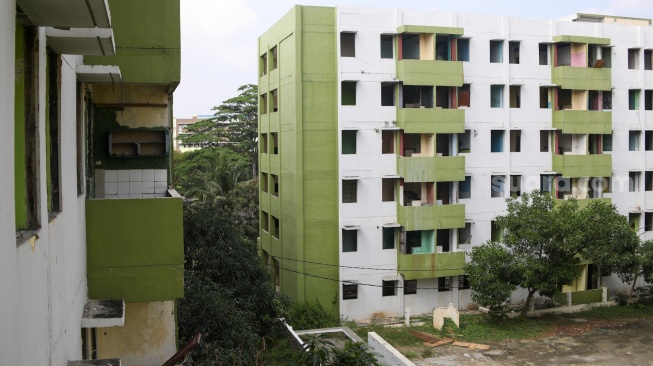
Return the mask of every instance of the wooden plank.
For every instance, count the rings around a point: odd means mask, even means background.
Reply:
[[[180,350],[164,363],[162,366],[172,366],[176,365],[191,351],[200,344],[201,333],[198,333],[185,347]]]
[[[410,334],[425,342],[434,343],[438,342],[440,339],[428,334],[410,330],[409,333]]]
[[[465,347],[475,349],[479,349],[486,350],[490,348],[490,346],[488,345],[479,344],[463,342],[455,341],[452,345],[461,347]]]
[[[454,342],[454,340],[449,338],[446,338],[442,339],[437,342],[433,343],[425,342],[424,345],[432,348],[447,344],[453,342]]]

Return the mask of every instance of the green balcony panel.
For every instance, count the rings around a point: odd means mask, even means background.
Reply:
[[[464,28],[456,27],[429,26],[412,25],[403,25],[397,28],[397,33],[423,33],[436,34],[453,35],[462,36],[464,33]]]
[[[457,252],[434,253],[428,254],[398,254],[398,271],[403,275],[405,280],[423,279],[441,277],[464,275],[465,252],[459,251]]]
[[[183,279],[184,270],[183,211],[181,198],[154,198],[150,199],[92,199],[86,201],[87,276],[88,280],[88,296],[92,299],[123,299],[127,302],[143,302],[171,300],[184,297]]]
[[[607,203],[610,204],[612,203],[611,198],[589,198],[585,199],[578,199],[576,200],[578,204],[579,208],[583,208],[587,206],[590,202],[595,201],[602,201]],[[556,206],[562,203],[564,201],[561,199],[557,199],[553,202]]]
[[[553,155],[552,160],[552,169],[565,177],[575,178],[586,177],[609,177],[612,173],[612,159],[611,155],[605,154],[597,154],[593,155]]]
[[[610,91],[612,87],[611,78],[611,69],[603,68],[574,67],[570,66],[559,66],[553,68],[552,77],[552,82],[564,89],[587,90],[593,90]]]
[[[450,86],[459,87],[463,85],[463,65],[461,61],[425,60],[417,60],[407,59],[397,61],[397,78],[402,81],[404,85],[421,85],[444,86]]]
[[[612,130],[612,112],[608,111],[594,111],[572,110],[560,110],[558,111],[553,111],[553,128],[561,129],[564,134],[610,134]]]
[[[581,43],[589,44],[606,45],[610,44],[610,38],[604,38],[585,36],[563,35],[558,35],[553,38],[554,42],[558,43],[558,42]]]
[[[398,175],[402,177],[405,182],[436,182],[461,181],[465,179],[465,156],[459,156],[441,157],[438,156],[434,157],[398,157],[397,165]]]
[[[465,113],[464,109],[421,108],[397,108],[397,122],[399,127],[407,133],[464,133]]]
[[[465,213],[465,204],[454,204],[452,205],[409,206],[398,206],[398,222],[406,231],[460,228],[464,227]]]

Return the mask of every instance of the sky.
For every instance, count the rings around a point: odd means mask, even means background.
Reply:
[[[238,95],[238,86],[257,82],[257,38],[298,3],[290,0],[181,0],[181,38],[182,46],[181,82],[174,94],[174,118],[190,118],[191,116],[213,114],[212,108],[225,100]],[[328,1],[302,0],[300,5],[376,7],[446,11],[493,15],[502,15],[543,19],[554,19],[575,13],[607,14],[634,17],[653,18],[653,0],[437,0],[407,0],[401,1],[379,0],[346,0]]]

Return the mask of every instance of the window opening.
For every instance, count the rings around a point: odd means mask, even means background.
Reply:
[[[458,89],[458,106],[461,107],[470,107],[471,92],[470,88],[470,84],[463,84],[463,86],[459,88]]]
[[[357,148],[357,130],[342,130],[342,154],[356,154]]]
[[[639,108],[639,95],[640,91],[638,90],[631,89],[628,94],[629,98],[629,110],[638,110]]]
[[[539,46],[539,65],[547,65],[549,64],[548,59],[548,44],[540,43]]]
[[[520,108],[521,106],[521,86],[519,85],[511,85],[510,88],[510,108]]]
[[[395,190],[396,183],[395,185],[396,179],[394,178],[382,178],[382,201],[385,202],[392,202],[396,201],[395,194],[396,188]]]
[[[458,134],[459,142],[458,140],[459,153],[470,153],[471,151],[471,130],[465,130],[465,132],[461,134]]]
[[[383,238],[383,242],[382,249],[393,249],[395,248],[396,236],[396,229],[394,228],[383,227],[383,233],[382,231]]]
[[[357,180],[342,180],[342,203],[357,203]]]
[[[490,43],[490,62],[493,63],[502,63],[503,61],[503,41],[501,40],[491,40]]]
[[[471,231],[471,223],[465,223],[464,227],[458,229],[458,243],[459,245],[463,245],[470,244],[472,236]]]
[[[521,196],[521,176],[519,175],[511,175],[510,178],[510,191],[511,195]]]
[[[450,277],[439,277],[438,280],[438,292],[444,292],[449,291],[451,290],[450,281]]]
[[[491,85],[491,108],[502,108],[503,106],[503,85]]]
[[[381,58],[385,58],[390,59],[394,58],[393,41],[393,36],[391,35],[383,35],[383,33],[380,37],[381,53]]]
[[[639,67],[639,49],[628,49],[628,69],[638,69]]]
[[[270,70],[272,70],[277,69],[278,65],[277,48],[277,46],[274,46],[270,51],[272,64],[271,65]]]
[[[458,61],[469,62],[470,60],[470,40],[467,38],[458,38],[457,41],[457,48],[458,58],[457,56]]]
[[[358,285],[356,284],[349,284],[343,283],[343,300],[346,300],[357,299],[358,295]]]
[[[356,105],[356,81],[341,81],[341,105],[345,106],[349,105],[351,106]]]
[[[540,152],[549,152],[549,131],[543,130],[544,131],[540,131]]]
[[[509,63],[512,64],[519,64],[520,62],[520,42],[514,41],[510,41],[509,44]]]
[[[341,57],[355,57],[355,33],[345,32],[341,32],[340,37]]]
[[[397,281],[382,281],[382,296],[396,296],[396,293]]]
[[[639,143],[640,137],[640,131],[629,131],[629,151],[639,151],[640,149],[640,141]]]
[[[503,152],[503,140],[505,131],[503,130],[492,130],[491,133],[491,152],[495,153],[496,152]]]
[[[394,87],[395,83],[391,83],[383,82],[381,84],[381,105],[384,106],[395,106],[395,98]]]
[[[505,176],[503,175],[491,175],[491,197],[495,198],[498,197],[504,197]]]
[[[279,152],[278,137],[278,133],[274,132],[270,134],[272,138],[272,154],[278,154]]]
[[[433,108],[433,86],[416,86],[404,85],[402,89],[403,93],[403,108]]]
[[[464,180],[459,182],[459,189],[458,193],[460,199],[467,199],[471,198],[471,176],[466,176]]]
[[[404,293],[405,295],[416,294],[417,292],[417,280],[407,280],[405,281],[404,282]]]
[[[382,154],[394,154],[395,152],[395,131],[389,130],[382,130]]]
[[[521,131],[519,130],[511,130],[510,133],[510,152],[520,152],[521,150]]]
[[[357,252],[357,244],[358,230],[346,230],[342,229],[342,252]]]

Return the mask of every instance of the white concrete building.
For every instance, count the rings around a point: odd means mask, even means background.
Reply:
[[[537,189],[551,191],[559,199],[577,198],[581,204],[591,199],[611,200],[645,238],[653,237],[653,99],[653,30],[650,20],[581,14],[562,20],[543,20],[430,11],[344,7],[330,8],[296,6],[259,39],[260,91],[261,243],[266,261],[275,268],[277,286],[295,299],[337,301],[333,307],[348,319],[365,319],[380,315],[401,316],[409,306],[412,314],[424,313],[453,302],[460,310],[472,304],[462,268],[467,250],[500,235],[492,220],[506,211],[505,197]],[[598,269],[586,265],[572,291],[600,299],[599,283],[587,274]],[[615,289],[622,285],[615,277],[604,276],[601,283]],[[517,290],[510,301],[521,302],[526,295]]]

